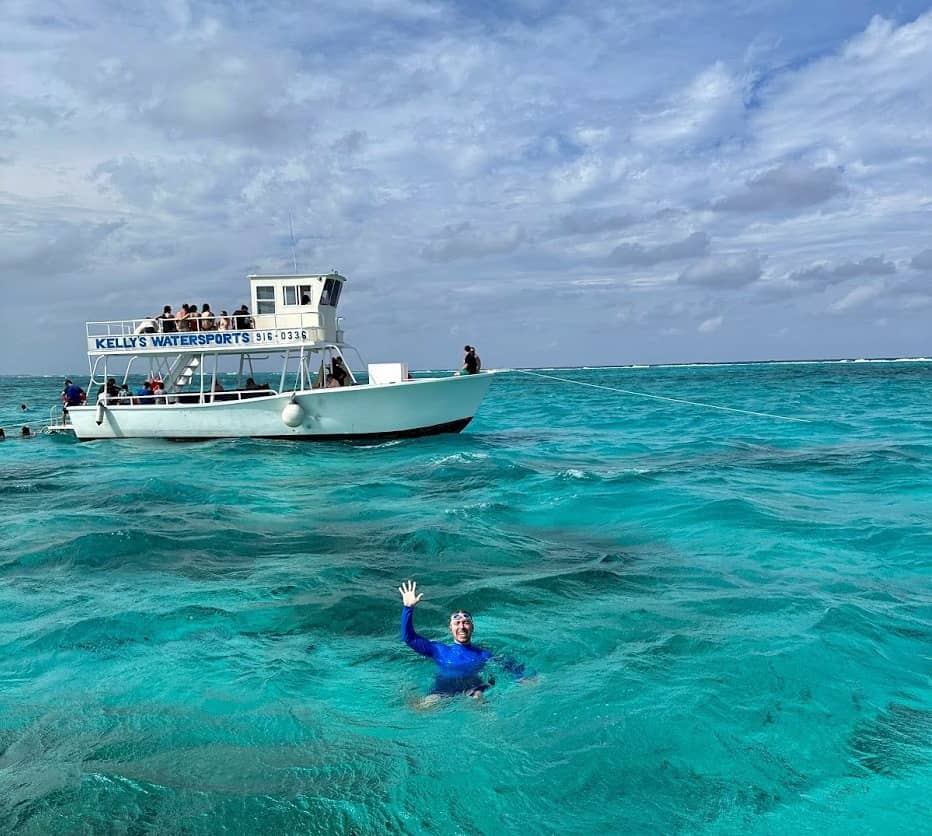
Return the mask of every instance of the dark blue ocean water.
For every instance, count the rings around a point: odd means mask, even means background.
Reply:
[[[477,418],[463,435],[367,445],[234,441],[188,444],[130,441],[81,443],[49,435],[0,443],[0,833],[103,833],[907,833],[923,827],[932,790],[932,362],[783,364],[556,371],[579,382],[810,419],[803,424],[715,411],[512,373],[498,376]],[[431,664],[400,644],[398,584],[416,578],[426,596],[415,612],[420,632],[441,639],[450,609],[463,606],[476,614],[476,642],[523,660],[539,677],[524,685],[501,677],[482,702],[457,697],[428,712],[416,707],[432,680]],[[60,391],[60,379],[0,377],[0,426],[41,428]]]

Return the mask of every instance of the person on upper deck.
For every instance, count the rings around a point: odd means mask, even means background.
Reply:
[[[225,310],[221,310],[220,316],[217,319],[217,330],[222,331],[231,330],[231,325],[229,316]]]
[[[204,303],[202,307],[202,311],[200,315],[199,325],[201,331],[216,330],[216,320],[212,312],[208,303]]]
[[[173,333],[177,332],[176,317],[172,312],[171,305],[165,305],[163,309],[163,313],[156,318],[163,333]]]
[[[188,314],[185,320],[185,330],[192,332],[196,332],[200,330],[200,320],[196,303],[187,305],[188,310]]]
[[[156,333],[157,329],[157,321],[158,317],[143,318],[137,326],[134,331],[135,334],[145,334]]]
[[[254,328],[254,323],[248,308],[244,303],[233,315],[234,327],[235,330],[245,330]]]

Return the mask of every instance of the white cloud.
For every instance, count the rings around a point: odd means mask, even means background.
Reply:
[[[885,291],[885,286],[881,281],[857,286],[849,291],[839,299],[835,301],[828,307],[832,313],[846,313],[862,306],[880,296]]]
[[[756,252],[731,255],[718,255],[707,258],[685,269],[680,275],[678,281],[684,284],[700,285],[712,288],[740,288],[758,280],[761,275],[760,259]]]
[[[698,333],[707,334],[712,333],[719,330],[724,321],[724,317],[720,315],[705,320],[701,322],[697,329]]]

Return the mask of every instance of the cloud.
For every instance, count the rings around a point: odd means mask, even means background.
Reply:
[[[674,143],[679,144],[701,145],[711,141],[735,138],[743,132],[744,103],[744,81],[733,74],[723,62],[717,61],[697,74],[685,87],[662,102],[659,107],[648,110],[640,115],[634,133],[637,143],[647,146]]]
[[[17,230],[9,230],[2,236],[3,246],[0,250],[0,270],[7,272],[22,272],[44,280],[48,278],[66,274],[73,274],[89,266],[94,257],[98,255],[109,238],[124,226],[124,222],[92,223],[74,223],[63,221],[42,221],[27,226],[23,225]]]
[[[932,269],[932,249],[927,249],[913,256],[910,262],[910,266],[916,269],[923,270],[928,270]]]
[[[789,161],[763,172],[747,181],[744,190],[716,202],[712,207],[720,211],[756,212],[780,209],[800,209],[826,202],[835,196],[845,192],[840,168],[827,166],[815,167],[798,162]]]
[[[705,320],[701,322],[697,329],[698,332],[704,334],[712,333],[719,330],[724,321],[724,317],[720,315]]]
[[[606,257],[605,263],[612,266],[650,266],[665,262],[703,256],[708,252],[710,240],[707,234],[701,231],[693,233],[683,240],[670,243],[646,247],[637,243],[625,243],[618,246]]]
[[[731,289],[743,287],[757,281],[761,275],[760,259],[756,251],[737,255],[713,256],[687,268],[678,276],[678,283],[715,288]]]
[[[511,225],[507,230],[494,232],[477,230],[469,221],[457,225],[445,227],[438,240],[424,247],[420,254],[427,260],[441,262],[482,257],[512,252],[525,240],[525,231],[518,225]]]
[[[860,285],[850,290],[843,296],[831,304],[828,309],[832,313],[838,314],[846,313],[862,306],[882,295],[886,287],[882,281],[868,284]]]
[[[815,265],[792,273],[787,277],[788,281],[798,286],[807,285],[818,287],[830,286],[850,279],[865,277],[891,275],[897,271],[894,263],[882,257],[873,256],[864,258],[858,261],[846,261],[832,267],[824,264]]]
[[[614,231],[632,226],[639,220],[633,213],[609,209],[597,208],[584,208],[562,216],[554,221],[547,232],[547,237],[589,235]]]

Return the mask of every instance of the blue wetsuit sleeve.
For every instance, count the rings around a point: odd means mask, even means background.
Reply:
[[[419,635],[415,632],[413,624],[413,607],[404,606],[402,611],[401,622],[401,636],[403,641],[410,647],[418,653],[433,658],[436,656],[436,644]]]

